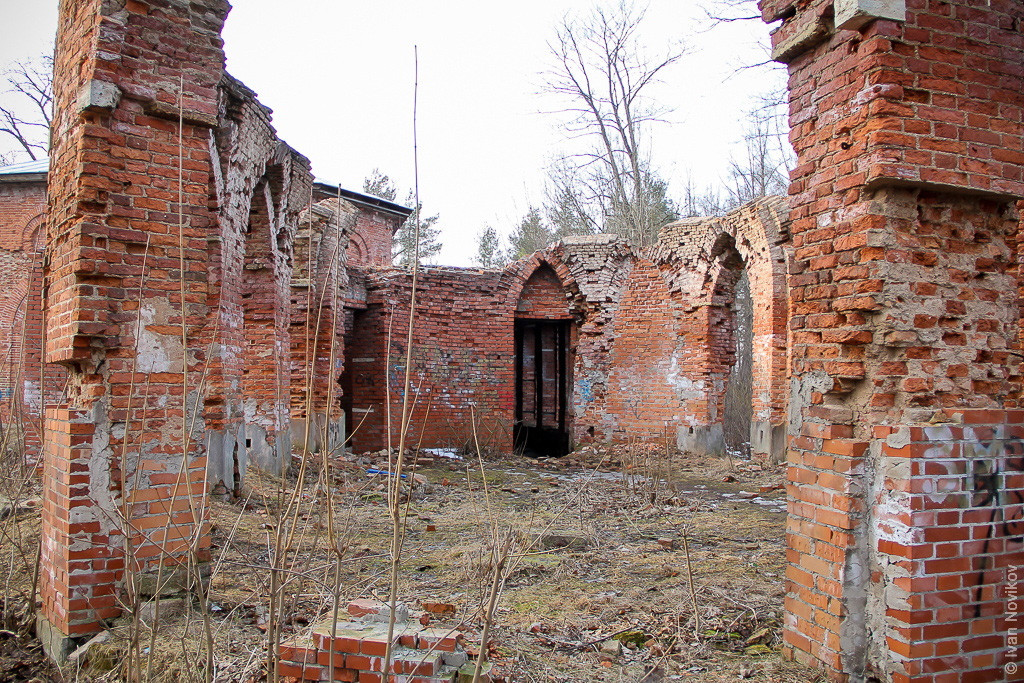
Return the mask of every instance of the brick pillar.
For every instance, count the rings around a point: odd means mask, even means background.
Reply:
[[[99,506],[109,513],[115,513],[112,497],[102,501],[91,495],[90,456],[95,429],[86,411],[52,409],[47,411],[45,428],[47,435],[43,474],[46,485],[41,521],[47,531],[43,539],[41,553],[40,590],[44,613],[52,626],[65,635],[75,636],[94,632],[97,621],[118,615],[117,598],[112,589],[118,573],[124,569],[124,555],[118,543],[113,543],[111,526],[89,510]]]
[[[1023,5],[1012,0],[887,0],[761,0],[765,20],[782,22],[773,35],[774,54],[790,71],[791,137],[799,157],[790,188],[794,262],[791,269],[790,320],[792,377],[789,437],[790,510],[786,645],[792,657],[823,666],[834,680],[935,681],[1018,680],[1012,604],[1020,589],[1021,528],[1023,412],[1015,410],[1020,389],[1017,199],[1024,195],[1020,92],[1024,89]]]
[[[314,204],[299,218],[292,262],[290,323],[291,361],[290,421],[293,446],[315,452],[324,449],[335,452],[344,445],[346,437],[345,415],[341,408],[343,399],[343,388],[339,381],[345,361],[345,330],[351,331],[351,310],[346,315],[345,300],[349,286],[348,264],[349,243],[358,215],[354,206],[346,201],[327,199]]]
[[[55,109],[49,192],[47,295],[47,361],[64,364],[70,374],[68,406],[50,413],[45,432],[44,476],[48,508],[43,518],[41,581],[44,593],[42,623],[48,626],[50,651],[58,657],[68,638],[102,628],[98,620],[111,616],[124,566],[138,578],[157,570],[164,579],[195,578],[196,565],[207,559],[209,543],[204,477],[206,462],[199,386],[209,333],[210,264],[206,237],[217,229],[217,217],[211,213],[211,129],[218,124],[217,86],[222,77],[224,60],[219,33],[229,7],[221,0],[111,3],[101,0],[61,2],[54,75]]]

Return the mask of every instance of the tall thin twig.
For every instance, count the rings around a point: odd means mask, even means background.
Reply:
[[[394,477],[389,487],[389,503],[392,525],[392,552],[388,606],[389,610],[388,639],[383,670],[385,677],[390,673],[397,608],[398,574],[403,538],[402,510],[399,499],[403,466],[405,444],[411,415],[410,400],[412,353],[419,265],[420,210],[417,124],[418,104],[418,46],[414,46],[413,133],[414,189],[415,198],[414,219],[414,257],[412,265],[411,290],[405,354],[405,366],[398,450]]]

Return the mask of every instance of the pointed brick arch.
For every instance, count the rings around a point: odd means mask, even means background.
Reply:
[[[582,292],[571,269],[563,258],[564,250],[557,244],[512,264],[506,269],[502,277],[506,291],[504,299],[508,310],[516,311],[525,287],[539,270],[546,268],[555,274],[566,296],[567,309],[579,323],[586,315],[586,298]]]
[[[563,277],[559,277],[547,258],[540,258],[525,271],[530,273],[522,283],[513,311],[514,359],[514,412],[513,435],[516,449],[546,455],[563,455],[571,449],[572,419],[571,407],[572,376],[578,327],[574,323],[580,313],[573,310],[573,295],[563,284],[569,270],[563,266]]]
[[[757,456],[779,461],[784,457],[788,359],[788,274],[789,252],[786,204],[782,197],[767,197],[750,203],[722,217],[687,219],[665,226],[651,253],[669,287],[683,297],[689,323],[684,326],[686,376],[700,378],[706,398],[693,417],[695,425],[706,425],[707,435],[694,431],[699,438],[695,443],[683,439],[683,446],[718,449],[724,446],[719,437],[725,382],[734,359],[732,310],[734,285],[740,271],[745,270],[749,279],[753,310],[753,419],[751,427],[751,450]]]

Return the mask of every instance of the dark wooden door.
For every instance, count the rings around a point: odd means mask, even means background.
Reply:
[[[516,371],[515,399],[516,403],[514,434],[516,449],[530,455],[559,456],[568,454],[570,441],[567,426],[567,402],[570,372],[568,359],[569,321],[517,319],[515,325]]]

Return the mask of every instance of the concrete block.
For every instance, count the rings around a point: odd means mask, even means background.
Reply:
[[[98,80],[92,80],[84,84],[79,93],[77,107],[80,112],[88,110],[113,110],[119,102],[121,97],[121,91],[115,84]]]
[[[722,457],[725,453],[725,442],[722,424],[716,424],[707,426],[682,426],[677,429],[677,448],[681,451]]]
[[[857,30],[868,23],[877,19],[887,19],[897,21],[906,21],[906,5],[905,0],[834,0],[835,26],[840,29]]]
[[[773,463],[780,463],[785,460],[786,446],[786,425],[774,425],[766,421],[756,421],[751,423],[750,438],[752,454],[760,456]]]
[[[36,624],[36,632],[46,655],[59,666],[64,666],[68,661],[69,655],[77,649],[77,642],[71,637],[63,633],[41,614],[38,614]]]

